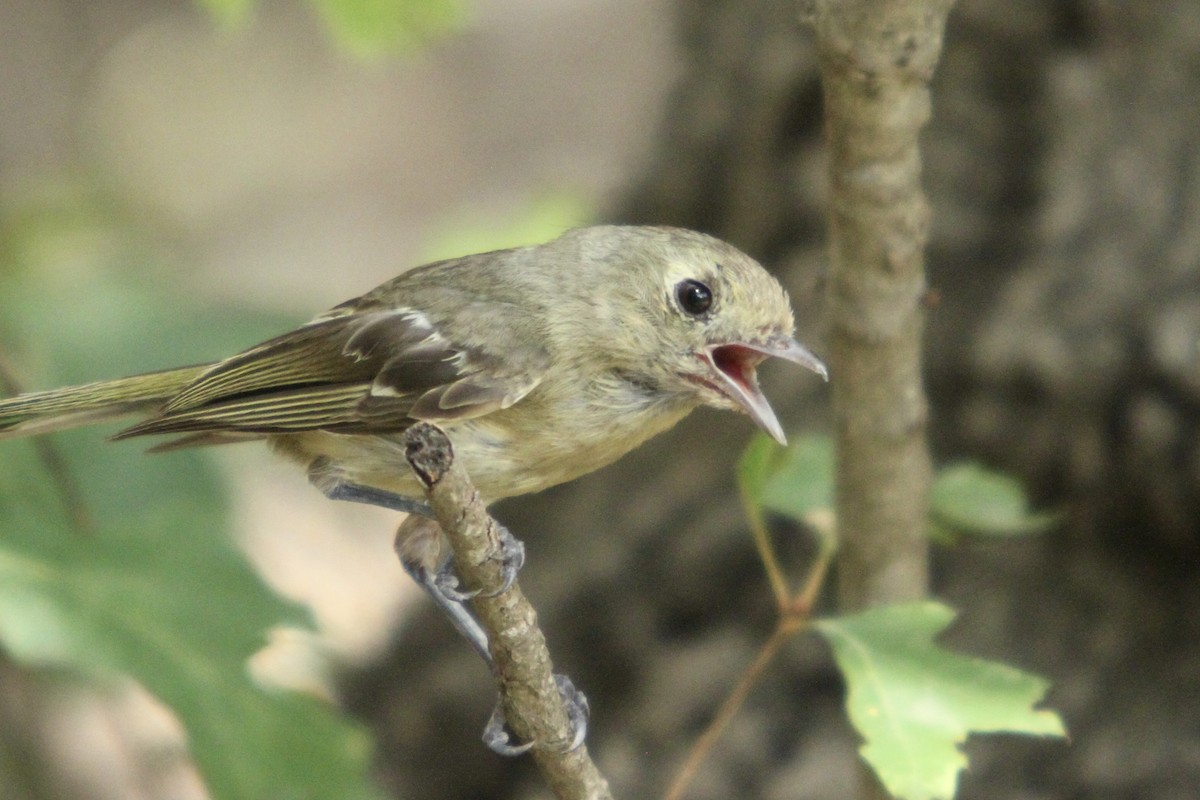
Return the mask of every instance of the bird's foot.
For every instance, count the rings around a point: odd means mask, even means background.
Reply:
[[[490,655],[487,636],[464,603],[472,594],[458,590],[458,579],[447,566],[443,553],[444,539],[437,521],[410,515],[399,525],[395,540],[395,551],[404,570],[427,594],[483,659],[493,673],[494,666]]]
[[[502,573],[502,584],[494,591],[486,596],[496,596],[508,590],[512,585],[525,562],[525,547],[522,541],[518,539],[504,526],[498,524],[498,530],[500,550],[500,561]]]
[[[562,674],[554,674],[554,681],[566,708],[571,737],[563,752],[570,752],[579,748],[586,738],[590,709],[586,696],[576,688],[570,678]],[[484,730],[483,740],[487,747],[502,756],[513,757],[526,753],[538,743],[534,741],[514,745],[513,737],[508,729],[501,702],[499,700]]]
[[[525,561],[525,548],[523,543],[502,526],[498,526],[500,545],[499,559],[501,568],[501,583],[499,587],[486,593],[478,589],[462,589],[460,579],[455,571],[453,557],[445,560],[437,569],[432,578],[433,583],[445,597],[463,603],[477,596],[494,597],[508,590],[513,584]]]

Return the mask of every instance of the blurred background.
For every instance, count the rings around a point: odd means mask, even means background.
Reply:
[[[341,25],[321,3],[198,4],[172,0],[0,0],[0,357],[24,389],[222,357],[431,258],[544,238],[587,220],[687,225],[724,237],[769,265],[789,285],[804,336],[819,343],[825,254],[821,95],[812,44],[791,2],[736,0],[472,0],[427,4],[383,44]],[[962,610],[951,644],[1046,675],[1073,737],[1070,744],[996,738],[971,742],[961,798],[1193,798],[1200,783],[1200,407],[1200,109],[1200,7],[1190,0],[1128,5],[1097,0],[962,0],[952,16],[925,139],[926,184],[933,205],[927,357],[934,451],[940,462],[974,457],[1019,476],[1042,507],[1066,512],[1063,528],[1033,540],[970,542],[935,552],[934,591]],[[595,711],[589,744],[620,797],[657,793],[772,625],[772,601],[741,519],[731,468],[751,429],[747,421],[700,411],[679,428],[601,473],[497,510],[530,548],[522,583],[541,611],[558,667],[588,691]],[[254,666],[273,681],[338,696],[378,739],[376,769],[388,791],[405,798],[544,797],[527,763],[491,758],[477,743],[493,694],[482,665],[414,595],[390,554],[393,515],[325,502],[296,471],[253,447],[206,455],[228,528],[272,587],[312,607],[321,637],[282,632]],[[0,748],[32,778],[0,785],[0,798],[203,798],[176,722],[126,683],[97,692],[6,663],[0,671]],[[841,686],[821,643],[807,638],[789,648],[706,765],[693,797],[844,798],[854,778],[855,738],[841,718]],[[184,464],[124,444],[87,456],[94,432],[63,444],[91,514],[130,507],[120,488]],[[764,378],[789,430],[821,429],[826,394],[783,369]],[[802,531],[779,530],[796,557],[806,554]]]

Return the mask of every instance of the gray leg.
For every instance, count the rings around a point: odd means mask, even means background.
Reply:
[[[494,666],[489,650],[487,636],[464,604],[471,594],[457,591],[457,578],[446,567],[448,560],[443,556],[444,540],[440,527],[436,521],[411,515],[402,522],[396,533],[395,550],[404,569],[430,597],[494,672]]]
[[[426,504],[411,498],[371,487],[350,483],[339,482],[323,491],[329,499],[362,503],[405,513],[413,514],[430,519],[435,519],[432,509]]]
[[[413,515],[403,522],[397,532],[395,548],[403,568],[428,595],[495,674],[495,665],[490,653],[487,635],[466,607],[466,602],[479,592],[459,590],[459,580],[452,568],[452,559],[441,556],[442,535],[431,508],[426,503],[387,491],[342,480],[329,481],[329,476],[314,463],[309,471],[310,479],[329,499],[363,503]],[[574,750],[582,744],[586,735],[589,710],[586,698],[565,675],[555,675],[556,684],[567,708],[569,721],[574,734],[568,750]],[[514,744],[506,726],[501,703],[497,703],[483,733],[484,743],[497,754],[510,757],[521,755],[531,749],[535,743]],[[524,562],[524,545],[501,525],[500,530],[504,577],[503,585],[493,594],[499,594],[511,586]]]
[[[427,504],[413,498],[351,481],[346,478],[341,468],[328,458],[321,456],[311,461],[307,469],[307,476],[310,482],[330,499],[362,503],[405,513],[418,515],[433,520],[435,515]]]

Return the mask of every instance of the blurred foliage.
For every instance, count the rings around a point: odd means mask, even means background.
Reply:
[[[811,623],[833,646],[835,660],[848,685],[847,715],[865,742],[860,752],[890,793],[905,800],[948,800],[954,796],[959,773],[968,764],[960,748],[971,733],[998,732],[1064,736],[1063,724],[1055,712],[1035,709],[1048,685],[1044,680],[1006,665],[962,656],[936,646],[932,639],[951,622],[954,612],[941,604],[929,602],[881,608],[850,616],[824,618]],[[800,437],[783,450],[762,433],[748,447],[739,463],[739,482],[753,532],[766,530],[762,517],[769,511],[807,524],[822,542],[811,577],[819,584],[825,573],[825,563],[836,552],[836,521],[832,519],[835,471],[833,442],[825,437]],[[1024,492],[1015,481],[976,465],[956,465],[935,476],[931,529],[959,533],[1044,530],[1053,517],[1030,513]],[[807,591],[796,597],[775,587],[784,614],[807,614],[813,603]],[[779,573],[775,552],[755,535],[769,575]]]
[[[1062,520],[1061,512],[1032,512],[1026,492],[1017,479],[972,462],[962,462],[940,468],[935,475],[930,498],[930,538],[942,544],[952,544],[967,536],[1008,538],[1047,532]],[[786,448],[780,448],[768,437],[760,433],[752,441],[743,454],[738,470],[740,484],[751,511],[758,507],[801,521],[816,511],[832,510],[834,503],[834,453],[832,440],[827,437],[811,436],[799,438]]]
[[[555,192],[538,197],[526,207],[499,219],[490,219],[476,209],[466,209],[444,221],[429,237],[429,243],[422,253],[422,261],[434,261],[463,255],[544,242],[555,238],[569,229],[591,223],[596,214],[580,196],[567,192]]]
[[[809,436],[796,439],[787,447],[781,449],[773,439],[760,432],[744,451],[738,466],[739,485],[742,491],[744,503],[751,514],[759,514],[765,509],[796,520],[806,520],[815,512],[832,512],[834,502],[833,443],[829,437]],[[831,548],[835,543],[831,540],[824,544]]]
[[[255,6],[255,0],[196,0],[199,4],[206,8],[220,23],[232,26],[243,24],[249,17]]]
[[[189,748],[214,799],[309,797],[369,798],[379,796],[366,776],[371,747],[368,736],[317,699],[256,686],[245,661],[265,643],[266,630],[282,623],[308,625],[308,613],[273,595],[230,541],[224,489],[204,453],[184,451],[146,458],[139,452],[146,443],[105,444],[102,430],[86,429],[52,437],[65,468],[78,480],[82,501],[93,524],[85,531],[64,507],[60,477],[48,468],[33,441],[0,441],[0,648],[29,669],[73,671],[102,683],[122,674],[132,676],[177,714],[187,730]],[[156,281],[152,260],[105,214],[103,201],[67,192],[44,204],[7,214],[0,236],[0,344],[13,371],[36,376],[37,385],[77,382],[220,357],[281,330],[284,322],[247,309],[201,304],[166,280]]]
[[[991,471],[975,463],[959,463],[940,469],[931,488],[931,524],[935,540],[953,542],[963,535],[1011,537],[1045,532],[1062,520],[1062,514],[1050,512],[1035,513],[1030,510],[1028,499],[1019,481],[1011,476]]]
[[[371,59],[409,50],[463,25],[467,17],[465,0],[309,0],[339,46],[357,57]],[[255,0],[198,0],[220,22],[232,26],[244,25],[252,15],[256,4]]]

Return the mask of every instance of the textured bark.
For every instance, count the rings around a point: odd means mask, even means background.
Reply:
[[[920,185],[919,132],[929,119],[929,82],[940,53],[949,3],[902,0],[898,2],[815,2],[811,11],[823,81],[830,171],[831,259],[828,293],[832,368],[839,378],[833,383],[833,405],[838,457],[837,481],[838,555],[841,607],[848,611],[919,598],[927,591],[928,553],[926,533],[930,467],[926,438],[927,404],[920,371],[925,285],[924,254],[930,213]]]

